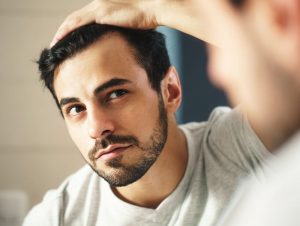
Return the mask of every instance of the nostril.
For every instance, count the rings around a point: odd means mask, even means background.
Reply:
[[[108,147],[109,143],[107,140],[106,140],[102,140],[101,142],[102,148],[106,149],[104,148]]]

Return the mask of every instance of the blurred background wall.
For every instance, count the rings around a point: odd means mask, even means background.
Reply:
[[[0,101],[1,105],[0,120],[0,225],[19,225],[17,217],[22,218],[31,207],[42,199],[44,193],[51,188],[56,188],[65,177],[81,167],[84,163],[79,153],[68,136],[64,123],[49,93],[40,84],[36,66],[34,62],[43,48],[48,46],[54,33],[66,15],[88,3],[90,0],[0,0]],[[177,116],[179,122],[183,122],[205,120],[214,106],[227,104],[222,92],[218,91],[209,84],[206,73],[206,64],[207,60],[203,43],[179,32],[164,28],[160,28],[167,36],[167,42],[172,61],[181,75],[184,99],[182,106]]]

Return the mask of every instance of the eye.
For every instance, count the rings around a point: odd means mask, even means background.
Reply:
[[[71,116],[76,116],[81,112],[85,110],[85,107],[84,107],[80,105],[76,105],[68,107],[66,113]]]
[[[107,101],[113,100],[118,98],[128,93],[128,91],[123,89],[119,89],[121,90],[116,90],[108,94],[107,99]]]

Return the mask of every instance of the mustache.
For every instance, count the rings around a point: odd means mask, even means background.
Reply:
[[[101,139],[97,139],[96,138],[94,147],[89,151],[89,158],[92,160],[94,160],[94,154],[100,149],[104,149],[110,145],[115,144],[129,144],[133,145],[138,146],[139,143],[137,138],[133,136],[131,136],[113,135],[111,134],[106,137],[100,140]]]

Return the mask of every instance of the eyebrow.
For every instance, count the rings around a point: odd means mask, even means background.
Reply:
[[[114,78],[97,87],[94,91],[94,95],[98,95],[99,93],[103,92],[108,89],[113,87],[129,83],[131,83],[129,80],[117,78]],[[65,97],[67,98],[63,98],[59,101],[59,105],[61,109],[65,105],[76,102],[80,102],[80,99],[75,97]]]
[[[59,105],[61,109],[64,105],[66,105],[70,103],[78,102],[81,100],[78,98],[70,97],[72,98],[63,98],[59,101]]]
[[[130,81],[126,79],[114,78],[97,87],[94,92],[94,95],[98,95],[99,93],[103,92],[108,89],[113,87],[129,83],[131,83]]]

